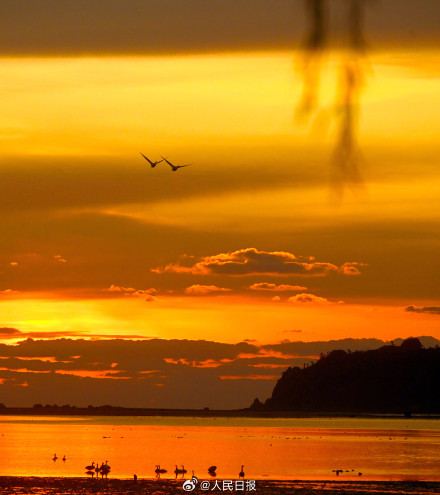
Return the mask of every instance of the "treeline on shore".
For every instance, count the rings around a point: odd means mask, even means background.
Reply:
[[[440,414],[440,347],[424,348],[418,338],[408,338],[400,346],[387,345],[375,350],[362,351],[336,350],[321,355],[319,360],[308,366],[288,368],[277,382],[271,397],[263,404],[256,398],[250,409],[256,411],[283,411],[316,413],[321,412],[339,412],[389,414],[403,414],[408,417],[414,414]]]

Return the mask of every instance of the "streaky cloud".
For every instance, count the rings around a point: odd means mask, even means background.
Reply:
[[[83,0],[2,0],[0,22],[0,53],[4,55],[52,55],[145,54],[172,54],[272,49],[291,49],[298,44],[305,24],[305,14],[301,0],[278,0],[274,2],[258,0],[165,0],[108,0],[104,2]],[[439,4],[434,0],[387,0],[380,2],[368,2],[369,9],[365,24],[372,43],[396,47],[425,44],[435,46],[438,41]]]
[[[440,306],[424,307],[417,307],[413,305],[411,305],[403,309],[407,312],[420,313],[436,315],[440,315]]]
[[[206,406],[224,409],[246,407],[257,397],[265,398],[270,395],[276,380],[285,369],[317,359],[320,354],[336,349],[376,349],[386,344],[381,339],[348,339],[313,342],[296,342],[286,341],[276,344],[259,345],[247,342],[232,344],[201,340],[176,340],[152,339],[141,341],[113,339],[102,340],[57,338],[49,340],[37,340],[27,339],[15,344],[0,344],[0,382],[9,406],[30,406],[34,403],[69,404],[80,406],[107,404],[118,406],[141,407],[201,408]],[[432,346],[439,344],[438,340],[428,337],[420,337],[422,343]],[[4,327],[4,333],[17,334],[20,330]],[[394,339],[397,345],[403,339]]]

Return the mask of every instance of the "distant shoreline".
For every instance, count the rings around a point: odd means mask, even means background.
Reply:
[[[184,493],[182,480],[143,479],[136,482],[132,480],[124,479],[93,480],[88,478],[62,478],[6,476],[0,476],[0,495],[5,495],[28,492],[37,495],[44,495],[50,492],[59,495],[70,495],[75,492],[85,495],[100,493],[104,490],[106,494],[120,495],[129,493],[134,494],[141,493],[145,495],[175,495]],[[264,480],[256,480],[255,491],[242,491],[233,493],[268,495],[274,494],[283,495],[290,494],[294,492],[303,495],[333,494],[356,495],[371,493],[375,495],[383,495],[393,493],[410,494],[428,493],[436,494],[440,493],[440,482],[418,481],[323,481],[304,481],[294,480],[290,481]],[[199,486],[191,493],[202,493]],[[212,493],[223,493],[218,490]]]
[[[401,414],[372,413],[324,412],[314,412],[308,413],[300,412],[278,411],[252,411],[247,409],[235,410],[187,409],[163,409],[141,408],[130,408],[110,406],[102,406],[82,408],[80,407],[46,407],[0,407],[0,416],[139,416],[152,417],[152,416],[175,417],[202,417],[206,418],[213,417],[252,418],[358,418],[405,419],[440,419],[440,415],[418,414],[409,418]]]

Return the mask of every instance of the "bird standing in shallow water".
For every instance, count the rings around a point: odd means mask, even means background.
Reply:
[[[180,474],[185,475],[183,474],[187,473],[187,469],[186,471],[184,467],[183,464],[181,469],[179,469],[176,464],[175,467],[174,473],[176,474],[176,478],[178,474]]]
[[[245,474],[243,469],[244,467],[244,465],[242,465],[241,468],[241,470],[239,474],[239,478],[244,478]]]

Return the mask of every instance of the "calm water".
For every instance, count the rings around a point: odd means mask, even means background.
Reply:
[[[440,480],[440,420],[363,419],[279,419],[135,417],[0,417],[0,475],[69,476],[86,476],[84,466],[109,461],[112,477],[132,477],[135,472],[141,478],[152,478],[157,464],[169,471],[164,477],[174,477],[174,466],[183,464],[191,476],[192,469],[200,479],[208,479],[207,466],[218,465],[217,476],[221,479],[236,479],[243,463],[247,479],[330,479],[336,477],[331,470],[344,469],[338,479],[413,479]],[[54,453],[59,457],[56,463],[52,460]],[[64,454],[68,461],[61,461]]]

